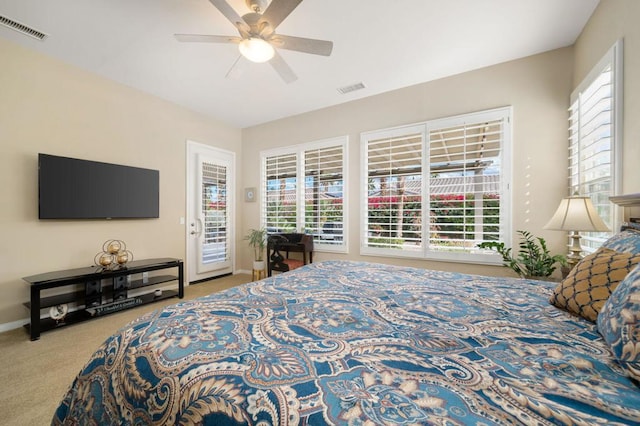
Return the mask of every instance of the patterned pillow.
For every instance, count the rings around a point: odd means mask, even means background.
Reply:
[[[610,347],[619,363],[624,367],[633,378],[640,381],[640,266],[637,266],[619,285],[605,304],[602,309],[597,322],[599,332]]]
[[[609,297],[611,293],[626,276],[633,267],[640,262],[640,255],[635,255],[631,253],[622,253],[604,248],[600,249],[584,258],[574,267],[566,278],[558,285],[550,299],[550,303],[560,308],[583,317],[591,321],[595,322],[602,307]]]
[[[601,247],[607,248],[621,252],[629,252],[635,254],[640,254],[640,230],[624,227],[621,231],[611,237],[603,243]]]
[[[623,222],[623,223],[620,230],[623,231],[627,229],[637,230],[640,231],[640,222]]]

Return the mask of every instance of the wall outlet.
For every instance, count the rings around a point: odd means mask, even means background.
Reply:
[[[144,284],[148,283],[149,277],[149,273],[147,272],[143,272],[142,275],[142,281]]]

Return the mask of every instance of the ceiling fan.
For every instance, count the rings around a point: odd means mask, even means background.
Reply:
[[[284,81],[290,83],[296,80],[297,76],[275,49],[278,48],[319,55],[330,56],[334,44],[330,41],[320,40],[276,34],[275,30],[282,21],[300,4],[302,0],[252,0],[245,0],[246,4],[253,11],[242,16],[238,15],[226,0],[209,0],[237,29],[240,36],[205,35],[191,34],[175,34],[176,40],[184,42],[227,43],[238,44],[241,55],[228,72],[227,77],[233,76],[240,60],[244,57],[253,62],[269,62]]]

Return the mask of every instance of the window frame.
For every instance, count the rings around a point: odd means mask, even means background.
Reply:
[[[295,160],[293,161],[295,170],[295,185],[296,191],[294,195],[295,203],[295,208],[291,210],[295,211],[296,223],[293,231],[297,232],[300,228],[299,223],[299,193],[298,195],[299,183],[298,179],[299,173],[299,152],[294,149],[284,148],[282,149],[276,149],[261,153],[261,168],[259,197],[260,203],[260,220],[261,228],[266,229],[268,233],[270,232],[267,221],[268,193],[266,174],[267,174],[267,160],[273,157],[294,156]]]
[[[424,232],[421,231],[421,245],[420,250],[410,251],[400,250],[391,248],[371,247],[367,244],[368,239],[369,193],[369,167],[368,144],[371,140],[388,139],[394,139],[399,137],[419,134],[421,139],[421,161],[424,162],[425,154],[426,150],[425,146],[426,130],[424,123],[417,123],[408,125],[360,133],[361,138],[360,151],[361,155],[360,200],[360,234],[359,243],[361,255],[392,257],[422,258],[424,250]],[[425,194],[424,185],[421,185],[420,191],[421,199],[425,199]],[[425,178],[425,168],[422,167],[421,174],[423,183]],[[423,204],[421,213],[421,217],[424,217],[425,211]]]
[[[266,164],[268,158],[277,156],[296,155],[296,228],[295,232],[304,232],[306,218],[305,213],[305,197],[306,193],[305,176],[305,154],[309,151],[331,148],[340,148],[342,152],[342,230],[342,243],[325,243],[314,234],[314,251],[341,253],[348,253],[348,237],[349,233],[348,218],[348,205],[349,199],[347,166],[348,162],[348,145],[349,139],[347,135],[330,138],[289,146],[261,151],[260,155],[261,163],[260,186],[260,219],[261,227],[266,227],[266,197],[267,193]]]
[[[579,101],[580,96],[589,90],[607,68],[611,66],[611,83],[613,87],[611,94],[612,99],[610,147],[609,147],[611,164],[609,177],[610,181],[610,191],[609,196],[620,194],[622,187],[622,175],[623,119],[623,39],[618,39],[596,64],[570,95],[568,150],[568,161],[567,186],[569,195],[584,195],[591,196],[592,193],[583,191],[585,183],[581,177],[578,178],[577,189],[572,180],[572,168],[576,166],[580,175],[580,164],[583,160],[582,155],[578,154],[578,165],[574,166],[572,162],[572,150],[574,135],[572,131],[572,110]],[[610,210],[611,223],[606,223],[612,230],[607,233],[583,233],[583,241],[591,241],[592,245],[582,243],[585,253],[593,252],[606,238],[614,233],[619,229],[622,222],[622,209],[610,202]],[[578,139],[581,138],[582,123],[578,123]],[[582,112],[577,112],[578,118],[580,120]]]
[[[368,225],[368,203],[369,199],[368,188],[369,171],[368,162],[368,145],[370,141],[406,135],[421,134],[422,142],[422,169],[421,200],[430,200],[429,178],[430,174],[429,135],[432,130],[452,126],[477,123],[498,118],[503,119],[502,141],[500,156],[500,174],[503,185],[500,192],[500,219],[499,228],[502,241],[511,241],[512,237],[511,223],[512,219],[511,184],[513,178],[511,164],[513,106],[506,106],[498,108],[480,111],[400,126],[361,133],[361,141],[360,208],[361,212],[360,223],[360,255],[421,259],[442,261],[499,265],[502,261],[500,257],[479,249],[468,252],[454,252],[433,250],[429,245],[429,226],[423,226],[421,230],[421,249],[412,251],[389,248],[370,247],[367,243]],[[430,202],[422,203],[421,218],[430,217]]]

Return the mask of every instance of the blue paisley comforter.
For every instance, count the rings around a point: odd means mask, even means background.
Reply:
[[[55,414],[53,424],[145,425],[192,424],[223,425],[403,425],[426,424],[450,425],[577,424],[636,424],[640,422],[640,390],[616,363],[594,325],[551,306],[547,301],[554,284],[520,279],[486,277],[358,262],[326,261],[149,313],[117,332],[98,349],[75,380]]]

